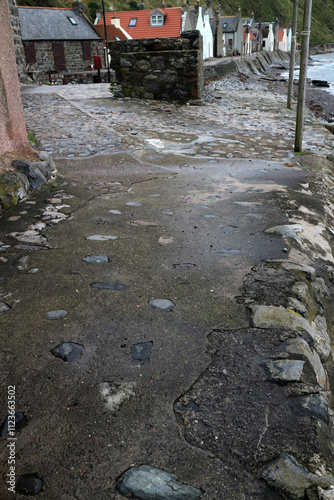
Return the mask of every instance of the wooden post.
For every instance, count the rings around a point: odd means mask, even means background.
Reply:
[[[292,40],[290,52],[290,59],[289,78],[288,89],[287,108],[292,109],[293,84],[293,80],[295,64],[296,40],[297,31],[298,11],[298,0],[294,0],[293,18],[292,25]]]
[[[309,51],[309,45],[311,21],[312,5],[312,0],[305,0],[304,13],[303,30],[301,34],[302,36],[302,41],[301,58],[300,67],[299,84],[297,106],[296,128],[295,137],[295,152],[302,152],[303,131],[305,98],[306,96],[306,87],[307,71]]]

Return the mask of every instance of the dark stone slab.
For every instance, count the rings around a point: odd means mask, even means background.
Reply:
[[[144,342],[146,343],[141,343],[133,345],[131,348],[131,355],[133,360],[136,361],[140,361],[144,362],[148,360],[149,359],[153,342]]]
[[[35,495],[41,491],[42,487],[42,481],[35,475],[31,474],[27,474],[19,477],[16,484],[16,492],[20,494],[27,495]]]
[[[52,355],[63,360],[63,361],[72,363],[73,362],[77,362],[79,359],[81,355],[83,348],[81,345],[73,343],[62,343],[57,346],[51,350]]]
[[[110,290],[122,290],[127,288],[127,286],[123,284],[115,282],[98,282],[94,283],[91,283],[90,286],[95,289]]]
[[[45,316],[47,319],[54,320],[61,319],[67,316],[67,312],[64,310],[57,310],[53,311],[50,311],[45,314]]]
[[[19,431],[20,430],[26,425],[27,421],[26,417],[25,416],[22,412],[15,412],[15,432]],[[7,415],[1,427],[0,432],[0,436],[3,437],[7,434],[8,430],[8,421],[10,417],[11,416]],[[11,424],[10,427],[12,428]]]
[[[109,261],[108,256],[104,255],[92,255],[88,256],[87,255],[84,259],[83,257],[83,261],[91,263],[91,262],[98,263],[108,263]]]
[[[179,482],[177,476],[147,465],[141,465],[139,468],[132,467],[125,472],[117,481],[117,486],[122,495],[128,498],[136,498],[140,500],[199,500],[201,495],[200,491],[193,487],[185,485]]]
[[[292,410],[298,415],[303,416],[311,416],[328,423],[328,405],[324,394],[311,394],[309,395],[293,398],[289,400],[289,405]]]

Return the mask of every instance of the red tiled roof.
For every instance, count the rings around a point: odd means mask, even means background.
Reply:
[[[279,29],[279,41],[283,41],[284,33],[284,29],[282,28],[283,29]]]
[[[108,25],[106,26],[107,30],[107,36],[108,42],[117,40],[116,37],[117,37],[121,40],[126,40],[127,38],[124,34],[120,29],[113,25]],[[105,35],[104,26],[103,24],[99,24],[94,26],[96,30],[101,34],[105,42]]]
[[[157,9],[113,12],[105,12],[107,26],[110,25],[112,17],[119,17],[121,27],[134,39],[152,38],[161,37],[176,37],[180,36],[181,30],[181,7],[177,7],[175,8],[170,8],[160,9],[158,10],[165,14],[165,24],[162,26],[150,26],[150,13]],[[129,27],[129,20],[135,18],[137,19],[136,26],[132,27]],[[100,20],[96,26],[103,25],[103,20]]]
[[[250,39],[252,40],[256,40],[256,38],[250,31],[249,35],[250,33]],[[245,43],[246,39],[246,28],[243,28],[244,32],[244,38],[243,40]]]

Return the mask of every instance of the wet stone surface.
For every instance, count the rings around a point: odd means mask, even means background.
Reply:
[[[149,305],[153,308],[163,312],[169,312],[173,310],[175,306],[175,304],[171,301],[167,299],[154,299],[149,302]]]
[[[117,481],[117,487],[122,494],[128,498],[136,498],[140,500],[199,500],[202,492],[191,486],[185,485],[179,482],[177,476],[147,465],[141,465],[139,468],[133,467],[127,470]]]
[[[154,342],[144,342],[146,343],[141,343],[133,345],[131,348],[131,354],[133,361],[139,361],[144,362],[148,360],[150,356],[153,343]]]
[[[50,311],[44,314],[47,319],[54,320],[61,319],[67,316],[67,311],[63,310],[56,310],[54,311]]]
[[[109,261],[108,256],[104,255],[89,255],[91,256],[87,256],[82,260],[89,263],[93,262],[94,263],[108,263]]]
[[[27,424],[27,420],[25,416],[22,412],[15,412],[15,432],[19,431],[20,430]],[[3,437],[7,434],[8,430],[9,417],[8,414],[0,429],[0,436]],[[11,424],[12,420],[10,423]]]
[[[62,343],[51,350],[51,354],[56,357],[62,359],[63,361],[71,363],[76,362],[79,360],[83,350],[83,346],[80,345],[75,343]]]
[[[39,493],[41,491],[42,487],[42,480],[38,478],[38,477],[32,474],[27,474],[19,477],[16,484],[16,492],[23,495],[35,495]]]
[[[127,288],[128,287],[124,284],[119,283],[115,282],[96,282],[90,284],[91,288],[95,289],[108,290],[114,290],[118,291],[119,290],[123,290]]]

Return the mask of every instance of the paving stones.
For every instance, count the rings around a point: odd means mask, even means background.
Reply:
[[[175,306],[175,304],[171,301],[167,299],[154,299],[149,302],[149,305],[153,308],[163,312],[169,312],[173,310]]]
[[[117,238],[116,236],[110,235],[103,235],[95,234],[97,235],[93,235],[86,237],[86,240],[95,241],[103,241],[116,240]]]
[[[99,389],[101,397],[105,404],[106,408],[110,411],[114,413],[119,409],[123,402],[128,400],[135,395],[136,382],[123,382],[113,381],[111,382],[103,382],[99,384]]]
[[[62,343],[52,349],[51,352],[52,355],[63,360],[63,361],[71,363],[76,362],[78,361],[80,357],[83,350],[83,346],[80,345],[75,343]]]
[[[50,320],[54,320],[61,319],[67,316],[67,311],[63,310],[53,310],[55,311],[50,311],[46,313],[45,312],[45,317]]]
[[[124,284],[123,284],[115,282],[96,282],[90,284],[91,288],[105,290],[113,290],[117,291],[126,289],[128,287]]]
[[[83,261],[90,263],[108,263],[109,261],[108,256],[106,255],[90,255],[83,258]]]
[[[35,475],[33,474],[27,474],[25,475],[19,476],[17,481],[15,490],[18,494],[27,495],[35,495],[39,493],[42,489],[42,484],[43,486],[42,480]]]
[[[131,348],[131,355],[133,360],[136,361],[146,362],[149,358],[151,353],[151,349],[153,344],[153,342],[144,342],[146,343],[141,343],[133,345]]]
[[[166,472],[160,469],[146,465],[142,465],[139,467],[132,467],[125,472],[117,481],[117,487],[123,496],[130,498],[137,498],[141,500],[199,500],[201,495],[200,491],[194,487],[185,485],[179,482],[177,476]]]

